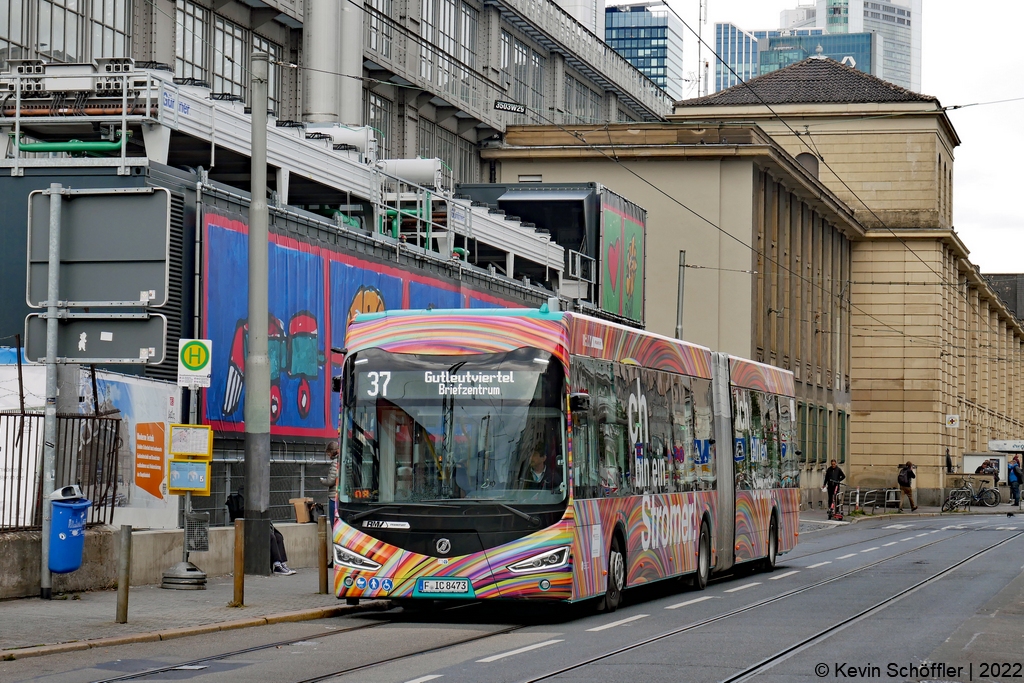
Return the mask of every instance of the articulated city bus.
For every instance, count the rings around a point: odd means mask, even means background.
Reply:
[[[575,313],[541,309],[395,311],[358,316],[348,329],[342,383],[341,462],[334,532],[334,589],[338,598],[582,600],[599,597],[608,611],[616,608],[625,588],[687,574],[702,589],[711,575],[742,563],[771,570],[778,555],[794,548],[798,532],[799,472],[794,437],[794,380],[791,372]]]

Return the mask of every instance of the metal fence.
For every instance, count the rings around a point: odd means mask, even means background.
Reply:
[[[120,443],[120,418],[73,415],[57,415],[57,430],[55,488],[76,484],[93,504],[89,511],[88,522],[92,524],[110,524],[113,519],[113,510],[117,501],[117,454]],[[40,529],[42,524],[42,488],[44,416],[39,413],[20,413],[0,413],[0,531]]]
[[[320,478],[327,476],[329,468],[322,443],[291,443],[274,441],[271,445],[270,486],[270,516],[273,521],[287,522],[296,520],[295,508],[289,501],[294,498],[312,498],[315,503],[322,503],[326,512],[328,491],[326,486],[320,483]],[[192,509],[197,512],[209,512],[211,526],[229,525],[229,520],[226,506],[227,496],[238,491],[244,482],[244,441],[218,438],[215,442],[211,478],[211,491],[209,497],[192,497]]]

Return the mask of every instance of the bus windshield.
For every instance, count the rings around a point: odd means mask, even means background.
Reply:
[[[526,348],[503,353],[448,356],[420,354],[396,354],[370,348],[350,355],[345,363],[339,495],[342,503],[423,503],[454,500],[525,504],[552,504],[566,498],[564,375],[562,365],[547,352]]]

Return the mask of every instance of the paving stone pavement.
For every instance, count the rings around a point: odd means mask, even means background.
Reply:
[[[207,590],[166,590],[157,585],[133,586],[129,594],[128,623],[116,624],[117,591],[91,591],[61,596],[49,601],[36,598],[26,598],[0,601],[0,622],[5,625],[0,631],[0,657],[26,654],[11,652],[17,649],[47,645],[119,638],[164,632],[166,637],[213,630],[207,627],[219,624],[234,627],[259,625],[269,618],[282,621],[318,618],[351,609],[331,594],[318,594],[318,572],[315,568],[299,570],[292,576],[246,576],[244,585],[245,607],[228,607],[235,593],[231,575],[208,579]],[[363,605],[378,608],[387,604],[382,601]]]

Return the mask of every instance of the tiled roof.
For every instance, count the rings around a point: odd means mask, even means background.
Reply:
[[[930,102],[939,103],[936,97],[919,94],[842,64],[829,58],[812,57],[707,96],[677,102],[676,107],[746,105],[765,104],[772,105],[813,103],[837,103]]]

